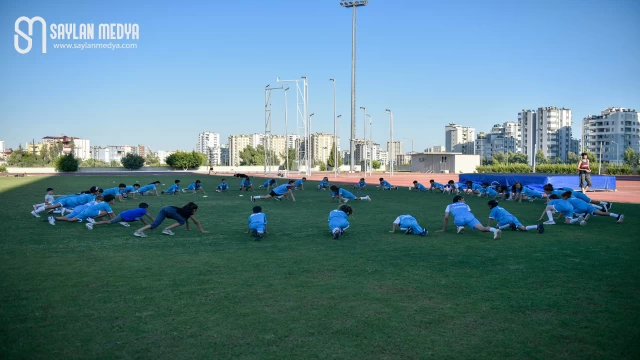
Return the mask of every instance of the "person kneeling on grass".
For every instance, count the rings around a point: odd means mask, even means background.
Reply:
[[[258,206],[253,207],[253,212],[248,218],[248,233],[250,233],[256,237],[256,241],[260,241],[262,239],[263,235],[267,233],[267,219],[266,215],[262,211],[262,207]]]
[[[346,230],[349,226],[348,216],[353,215],[353,210],[350,206],[346,205],[342,205],[336,210],[332,210],[329,215],[328,220],[329,228],[333,236],[333,239],[338,239]]]
[[[331,185],[330,189],[331,191],[332,196],[331,203],[336,197],[338,198],[338,202],[346,203],[350,200],[366,200],[371,201],[371,199],[368,195],[363,197],[357,197],[348,191],[342,188],[340,188],[335,185]]]
[[[445,232],[450,213],[454,215],[454,223],[457,228],[457,233],[463,233],[466,225],[473,229],[485,232],[492,232],[494,235],[494,239],[499,239],[501,236],[501,230],[493,227],[484,227],[475,217],[471,212],[470,207],[465,202],[463,196],[457,195],[453,197],[453,203],[447,206],[444,218],[443,229],[436,232]]]
[[[304,178],[295,181],[294,186],[294,190],[299,190],[297,189],[304,190],[304,182],[306,182],[306,177],[302,177]]]
[[[261,189],[263,188],[269,191],[276,187],[277,185],[277,181],[274,179],[270,179],[261,184],[259,188]]]
[[[397,190],[398,188],[397,186],[393,186],[387,181],[383,178],[381,178],[383,177],[379,178],[379,187],[378,185],[379,190]]]
[[[392,229],[389,233],[394,233],[397,228],[404,231],[406,235],[413,234],[417,235],[426,236],[429,231],[425,228],[420,227],[416,219],[412,216],[407,214],[408,215],[400,215],[394,220]]]
[[[268,199],[274,197],[277,201],[281,201],[283,196],[288,197],[288,195],[291,195],[293,201],[296,201],[292,191],[292,187],[295,182],[294,180],[289,180],[287,184],[280,185],[275,188],[271,191],[269,195],[255,196],[251,196],[250,200],[253,202],[258,199]]]
[[[359,182],[354,185],[354,189],[361,190],[365,190],[367,185],[365,180],[364,178],[360,178]]]
[[[421,192],[426,192],[430,190],[416,180],[414,180],[413,183],[413,187],[409,187],[409,190],[413,191],[414,190]]]
[[[206,195],[205,191],[203,190],[202,185],[200,180],[196,180],[195,182],[190,184],[186,190],[187,191],[183,190],[183,192],[190,191],[191,191],[195,194],[198,190],[202,191],[202,193]]]
[[[503,229],[510,228],[514,231],[520,230],[521,231],[538,230],[539,234],[544,232],[544,225],[541,223],[537,225],[532,225],[526,226],[522,225],[518,219],[503,208],[497,205],[499,204],[497,200],[491,200],[487,203],[490,210],[489,221],[488,219],[487,227],[491,227],[491,221],[494,220],[498,223],[498,228],[502,230]]]
[[[85,225],[89,230],[93,230],[94,226],[101,225],[108,225],[118,223],[123,226],[128,227],[130,226],[129,222],[138,221],[138,220],[142,222],[146,225],[148,224],[143,217],[145,216],[149,218],[152,223],[155,219],[148,214],[148,210],[149,205],[145,203],[140,203],[138,208],[136,208],[124,211],[114,218],[107,221],[94,222],[92,223],[90,222]]]
[[[161,194],[176,195],[178,195],[180,192],[180,180],[175,180],[173,185],[169,187],[169,189],[165,191],[162,191]]]
[[[558,213],[565,216],[565,224],[573,224],[578,223],[582,226],[586,226],[586,220],[585,222],[584,217],[580,216],[578,218],[574,218],[574,210],[572,204],[567,200],[571,196],[569,192],[562,194],[562,199],[556,194],[551,194],[549,197],[550,201],[548,203],[539,220],[539,221],[543,220],[545,213],[547,214],[549,220],[544,222],[545,225],[554,225],[556,224],[553,218],[553,213]]]
[[[192,202],[190,202],[181,208],[174,206],[166,206],[161,209],[152,224],[143,227],[134,232],[134,236],[141,237],[148,237],[143,231],[150,229],[155,229],[167,218],[178,221],[177,222],[165,228],[161,233],[168,235],[174,235],[171,229],[178,227],[186,223],[186,231],[190,230],[189,222],[190,218],[202,233],[206,233],[194,215],[198,209],[198,205]]]
[[[51,225],[55,225],[55,221],[80,222],[84,220],[90,221],[94,220],[89,218],[101,217],[107,215],[111,218],[115,217],[110,206],[111,204],[112,206],[115,199],[115,195],[105,195],[103,198],[104,202],[97,202],[93,205],[83,209],[78,213],[76,210],[66,217],[55,217],[51,216],[47,219]]]
[[[229,187],[227,181],[226,183],[226,179],[222,179],[220,184],[217,186],[216,191],[217,192],[222,192],[224,191],[229,192]]]

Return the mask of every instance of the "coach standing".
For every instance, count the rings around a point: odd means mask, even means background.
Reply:
[[[578,164],[578,168],[580,180],[580,186],[583,193],[587,191],[592,184],[591,177],[590,178],[591,171],[588,158],[586,153],[582,153],[581,158]]]

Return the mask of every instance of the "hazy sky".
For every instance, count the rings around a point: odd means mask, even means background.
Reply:
[[[232,134],[262,132],[264,128],[264,86],[277,86],[276,77],[292,79],[308,76],[310,112],[315,113],[312,130],[333,133],[333,84],[327,79],[336,77],[342,148],[348,148],[350,107],[351,11],[340,7],[339,0],[150,1],[4,1],[0,3],[0,138],[9,147],[48,135],[63,134],[90,139],[93,145],[147,144],[154,150],[193,149],[200,131],[215,131],[225,139]],[[488,131],[492,124],[517,120],[518,110],[543,106],[569,107],[573,110],[575,137],[579,137],[581,118],[610,106],[640,108],[640,0],[433,1],[373,0],[358,11],[357,132],[362,137],[362,105],[373,116],[375,141],[384,143],[388,140],[389,124],[384,109],[394,110],[394,139],[414,138],[416,151],[444,142],[444,126],[450,122],[473,126],[479,131]],[[41,52],[40,24],[34,25],[33,48],[28,54],[19,54],[14,47],[14,24],[19,16],[42,16],[49,26],[55,23],[94,23],[109,23],[138,23],[141,31],[137,49],[54,49],[53,43],[83,44],[85,40],[48,40],[46,55]],[[282,92],[274,92],[273,133],[284,133],[284,108]],[[295,132],[295,87],[289,94],[290,132]],[[410,150],[410,141],[405,140],[404,151]],[[113,39],[114,44],[132,42]],[[107,39],[88,43],[109,43]]]

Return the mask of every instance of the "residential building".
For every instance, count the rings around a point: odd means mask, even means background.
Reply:
[[[504,128],[504,137],[513,137],[515,140],[515,149],[514,153],[522,152],[522,135],[520,129],[519,122],[505,122],[502,127]]]
[[[228,137],[229,155],[229,166],[239,166],[241,161],[239,154],[247,147],[252,145],[253,136],[248,135],[233,135]]]
[[[377,160],[383,165],[387,165],[389,161],[389,153],[386,151],[381,151],[383,150],[379,151],[379,155]]]
[[[151,154],[152,153],[148,146],[140,145],[136,146],[138,147],[134,147],[134,153],[144,158],[147,154]]]
[[[542,151],[547,158],[557,158],[564,162],[567,162],[567,157],[571,147],[572,133],[571,127],[572,123],[572,113],[571,109],[561,108],[552,107],[540,107],[537,111],[531,110],[523,110],[519,114],[519,124],[522,135],[522,152],[528,156],[529,161],[532,166],[537,152]]]
[[[413,152],[409,152],[411,153],[403,154],[398,154],[396,157],[396,163],[394,164],[403,165],[411,165],[412,155],[417,153]]]
[[[393,155],[395,157],[398,155],[405,153],[403,151],[402,141],[394,141],[393,143],[387,142],[386,147],[387,152],[389,156]],[[392,147],[393,148],[393,152],[391,152]]]
[[[68,136],[62,135],[64,136],[47,136],[42,139],[44,143],[51,144],[55,144],[62,143],[62,152],[66,154],[71,153],[73,147],[73,153],[75,157],[84,160],[91,158],[91,149],[89,140],[75,137]]]
[[[333,134],[323,133],[315,133],[311,135],[311,143],[310,141],[311,149],[311,158],[314,163],[320,162],[326,164],[328,160],[332,150],[333,146]]]
[[[301,137],[298,135],[293,134],[289,134],[288,136],[287,134],[287,143],[288,148],[298,148],[298,145],[299,147]]]
[[[475,149],[474,143],[475,137],[475,129],[471,127],[459,125],[452,123],[445,126],[445,152],[454,152],[466,154],[475,154]]]
[[[92,146],[91,149],[91,159],[103,161],[108,163],[112,161],[115,161],[119,163],[124,156],[129,153],[133,153],[133,146]]]
[[[594,115],[588,116],[583,119],[583,130],[582,141],[584,149],[595,154],[598,159],[602,155],[602,161],[618,163],[623,163],[624,158],[624,154],[627,148],[633,149],[636,153],[640,152],[640,120],[636,109],[630,109],[619,107],[610,107],[602,111],[600,115]]]
[[[446,152],[446,147],[441,145],[437,145],[433,146],[424,150],[425,153],[437,153]]]
[[[153,154],[159,159],[160,164],[166,164],[166,158],[176,152],[177,151],[170,151],[159,150]]]
[[[281,165],[284,161],[285,157],[284,156],[286,152],[287,140],[286,136],[276,135],[271,135],[266,138],[267,142],[267,148],[275,153],[276,158],[274,162],[269,165]]]
[[[509,152],[513,153],[517,153],[517,138],[512,136],[506,136],[507,132],[511,135],[514,127],[505,125],[495,124],[492,128],[490,133],[486,133],[482,132],[478,133],[475,143],[476,150],[476,154],[480,155],[482,159],[490,160],[496,152],[497,153],[508,154]]]
[[[343,165],[349,165],[350,158],[350,154],[349,150],[343,150],[339,152],[339,153],[342,158],[342,161]]]
[[[229,164],[229,144],[221,144],[220,147],[220,161],[219,165],[224,166],[228,166]]]
[[[203,132],[198,135],[198,141],[196,147],[196,151],[206,155],[208,164],[213,165],[219,165],[221,160],[220,139],[220,134],[213,132]]]
[[[265,135],[260,133],[256,133],[252,135],[250,135],[251,139],[251,143],[250,144],[254,149],[257,148],[258,145],[264,145],[264,139]]]
[[[4,153],[5,151],[5,142],[1,140],[0,141],[0,153]]]

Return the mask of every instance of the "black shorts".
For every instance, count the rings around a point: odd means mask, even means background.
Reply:
[[[282,195],[276,193],[272,190],[269,195],[273,197],[277,197]]]

